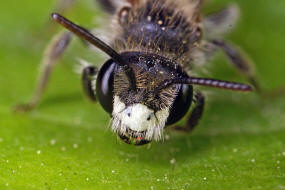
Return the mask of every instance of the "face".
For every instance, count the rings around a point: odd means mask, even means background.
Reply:
[[[192,89],[187,85],[174,84],[157,91],[157,87],[164,81],[176,75],[175,65],[164,58],[153,55],[150,56],[139,53],[128,53],[124,56],[130,67],[127,70],[119,66],[110,60],[104,64],[99,73],[97,80],[96,93],[100,102],[104,109],[112,115],[113,122],[112,127],[113,131],[117,133],[120,138],[129,144],[142,145],[154,140],[158,141],[163,138],[163,131],[166,124],[171,124],[182,118],[190,106],[192,98]]]

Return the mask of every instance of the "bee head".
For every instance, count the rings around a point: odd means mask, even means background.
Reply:
[[[249,91],[253,89],[250,86],[243,84],[212,79],[193,77],[186,74],[178,64],[166,58],[153,54],[142,52],[127,52],[120,54],[105,43],[93,35],[86,29],[73,23],[59,14],[53,13],[52,18],[57,22],[81,38],[87,41],[103,51],[111,57],[103,66],[100,70],[96,82],[96,95],[103,108],[112,115],[113,124],[112,128],[125,142],[137,145],[142,145],[148,143],[153,140],[160,140],[163,136],[163,130],[165,126],[176,122],[184,116],[191,104],[193,92],[192,85],[200,85],[239,91]]]
[[[153,54],[138,52],[127,52],[120,54],[126,66],[121,66],[111,59],[104,64],[99,73],[97,80],[96,92],[99,101],[105,110],[109,112],[112,116],[112,128],[118,135],[122,139],[126,142],[131,144],[140,145],[145,144],[153,140],[160,140],[163,136],[163,130],[166,124],[171,124],[182,118],[190,106],[192,98],[192,89],[189,85],[172,84],[160,89],[158,87],[166,81],[177,78],[179,76],[184,75],[179,65],[163,57]]]

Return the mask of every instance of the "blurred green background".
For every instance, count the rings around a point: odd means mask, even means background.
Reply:
[[[10,109],[17,103],[28,101],[34,89],[38,68],[45,48],[51,37],[62,28],[49,24],[49,16],[56,6],[56,1],[12,0],[7,1],[1,0],[0,5],[0,146],[0,189],[59,189],[63,190],[78,189],[199,189],[285,189],[285,98],[264,99],[253,93],[246,94],[209,89],[207,105],[203,119],[195,131],[190,134],[179,133],[168,129],[166,133],[169,137],[165,142],[153,143],[149,146],[135,147],[123,143],[108,129],[109,117],[98,104],[93,104],[87,101],[82,92],[79,77],[72,71],[78,57],[100,64],[105,60],[97,54],[83,47],[79,40],[75,40],[53,73],[51,81],[39,107],[31,113],[23,114],[14,114]],[[264,87],[270,89],[285,84],[285,47],[285,0],[261,0],[257,1],[237,0],[242,10],[242,15],[239,25],[227,38],[242,47],[256,63],[258,77]],[[91,0],[80,0],[65,15],[84,26],[98,28],[109,23],[105,20],[106,16]],[[219,54],[213,62],[208,76],[237,81],[245,81],[227,63],[223,55]],[[211,12],[225,6],[230,1],[222,0],[211,0],[205,7],[205,12]]]

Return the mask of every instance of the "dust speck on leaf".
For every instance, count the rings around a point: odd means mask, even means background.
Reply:
[[[167,174],[165,174],[164,179],[164,180],[168,180],[168,178]]]
[[[56,143],[56,141],[57,140],[54,139],[50,140],[50,144],[53,145],[57,144]]]
[[[73,148],[76,149],[78,148],[78,144],[73,144]]]
[[[41,154],[41,150],[38,150],[37,153],[38,155]]]
[[[170,160],[170,164],[172,164],[172,165],[176,163],[176,162],[175,158],[174,158]]]

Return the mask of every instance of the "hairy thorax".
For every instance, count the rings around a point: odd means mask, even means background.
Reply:
[[[117,36],[115,42],[115,47],[122,52],[123,51],[136,51],[152,53],[166,57],[173,60],[177,61],[182,65],[189,61],[189,55],[201,40],[200,14],[197,10],[198,3],[195,1],[186,4],[189,6],[183,6],[180,2],[165,0],[166,1],[156,0],[143,0],[137,5],[131,8],[123,20],[120,21],[120,25],[119,27],[121,32]]]

